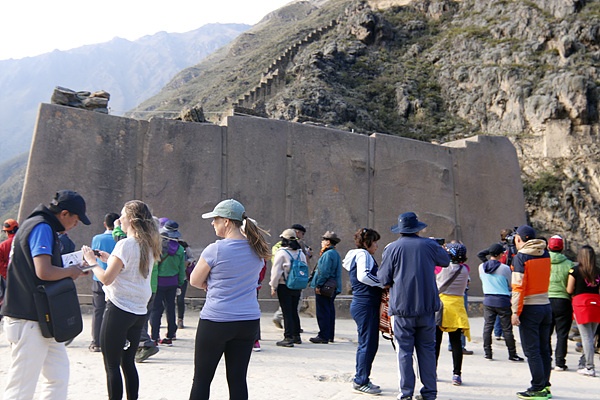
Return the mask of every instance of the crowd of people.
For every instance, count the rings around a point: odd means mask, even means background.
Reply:
[[[32,399],[40,373],[43,377],[42,395],[50,399],[67,399],[69,364],[64,344],[42,335],[32,294],[41,282],[80,278],[84,267],[93,273],[92,298],[93,308],[91,352],[102,352],[109,399],[137,399],[140,384],[136,365],[159,352],[159,345],[172,346],[178,329],[183,329],[185,290],[189,284],[207,292],[196,330],[193,379],[189,399],[208,399],[218,363],[224,356],[230,399],[248,399],[247,373],[252,351],[260,351],[260,308],[257,296],[269,259],[272,263],[269,283],[271,295],[278,298],[280,308],[272,320],[283,329],[283,338],[275,345],[289,348],[302,343],[299,312],[304,287],[314,288],[318,333],[308,341],[322,346],[335,341],[335,299],[342,291],[342,270],[347,270],[352,293],[350,312],[356,324],[358,341],[352,391],[378,396],[383,390],[371,380],[371,369],[378,350],[381,300],[389,297],[388,311],[398,360],[399,400],[437,399],[437,366],[444,332],[448,332],[453,364],[452,384],[462,386],[462,368],[465,345],[471,334],[467,310],[467,294],[471,270],[467,263],[467,248],[462,242],[441,240],[418,235],[427,225],[413,212],[401,213],[391,231],[400,237],[383,249],[381,265],[375,259],[381,235],[371,228],[359,228],[353,235],[355,247],[342,257],[336,248],[342,239],[333,231],[323,233],[318,260],[310,275],[299,268],[307,268],[314,253],[303,239],[307,228],[296,223],[279,235],[280,241],[271,248],[265,239],[268,232],[247,216],[245,207],[234,198],[222,201],[202,217],[209,220],[219,240],[207,246],[196,260],[182,238],[177,221],[153,216],[150,207],[140,200],[126,202],[120,214],[106,213],[103,223],[104,231],[82,248],[83,265],[63,267],[61,253],[66,252],[62,237],[80,221],[89,226],[84,198],[74,191],[58,191],[48,206],[40,205],[19,225],[14,219],[7,220],[2,227],[8,239],[0,244],[1,300],[6,336],[11,346],[11,362],[4,399]],[[566,371],[567,340],[574,324],[578,329],[582,350],[577,373],[595,377],[594,355],[600,319],[600,272],[593,247],[581,246],[575,264],[564,255],[565,241],[560,235],[540,239],[532,227],[527,225],[501,232],[501,241],[477,253],[481,263],[477,269],[484,296],[483,350],[485,359],[494,360],[492,335],[505,341],[510,362],[526,361],[518,353],[513,327],[518,327],[523,350],[531,375],[531,385],[516,396],[523,399],[546,399],[551,397],[550,371]],[[417,376],[412,365],[415,352],[422,389],[415,394]],[[161,337],[161,318],[166,313],[167,328]],[[556,330],[553,368],[551,335]],[[293,285],[290,277],[300,273]],[[28,354],[38,354],[33,363]]]

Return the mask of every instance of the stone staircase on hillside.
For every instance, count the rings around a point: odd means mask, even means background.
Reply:
[[[287,68],[301,48],[319,40],[326,33],[338,25],[338,20],[333,20],[324,26],[313,30],[302,39],[290,46],[266,68],[261,77],[260,83],[241,97],[233,105],[233,113],[242,114],[258,115],[255,106],[257,102],[265,102],[281,88],[285,85],[285,72]]]

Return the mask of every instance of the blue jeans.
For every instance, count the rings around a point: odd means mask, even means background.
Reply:
[[[318,336],[323,339],[334,341],[335,321],[335,304],[334,306],[335,295],[332,297],[323,296],[319,294],[315,294],[316,315],[319,328]]]
[[[596,330],[598,326],[598,323],[592,322],[593,323],[578,324],[578,328],[581,336],[581,341],[583,349],[583,353],[579,362],[579,367],[584,367],[589,369],[595,367],[594,363],[595,349],[594,341]]]
[[[421,394],[424,400],[436,399],[437,395],[437,387],[436,358],[435,354],[436,338],[436,329],[434,313],[433,312],[429,315],[418,317],[403,317],[393,316],[393,323],[394,341],[396,345],[400,378],[399,386],[402,397],[413,396],[415,385],[415,375],[413,367],[413,352],[416,351],[420,378],[423,385],[421,390]]]
[[[378,349],[379,339],[379,304],[371,304],[368,302],[358,302],[353,300],[350,306],[350,310],[352,317],[356,323],[358,335],[358,346],[356,356],[356,374],[354,378],[354,383],[362,386],[368,383],[373,362]]]
[[[530,390],[539,391],[550,385],[551,359],[550,336],[550,332],[552,321],[552,312],[550,304],[544,305],[524,305],[521,313],[519,317],[520,322],[519,329],[523,350],[527,360],[532,378]]]

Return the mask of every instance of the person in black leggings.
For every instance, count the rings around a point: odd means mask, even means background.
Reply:
[[[195,339],[194,375],[189,400],[209,400],[212,381],[220,359],[224,355],[230,400],[246,400],[249,396],[246,378],[252,349],[260,329],[260,310],[256,293],[257,284],[265,260],[270,258],[270,248],[263,235],[265,231],[258,227],[254,221],[247,217],[243,205],[234,199],[228,199],[218,204],[213,211],[202,215],[203,218],[211,218],[215,234],[223,239],[209,245],[204,249],[196,266],[190,276],[190,285],[207,291],[206,300],[201,312]]]
[[[123,387],[121,375],[121,367],[125,378],[126,391],[128,399],[138,399],[139,379],[135,363],[135,356],[139,344],[142,328],[146,321],[146,315],[136,315],[122,310],[108,301],[104,317],[100,335],[100,339],[103,344],[102,351],[107,378],[109,399],[123,399]]]
[[[152,294],[151,283],[151,274],[154,262],[161,255],[161,246],[158,228],[147,205],[139,200],[133,200],[124,204],[119,221],[127,237],[118,241],[111,254],[101,250],[99,258],[108,264],[106,270],[95,264],[97,256],[89,246],[82,246],[84,257],[96,276],[104,284],[103,289],[106,294],[107,304],[100,332],[101,346],[107,378],[107,389],[110,400],[120,400],[123,396],[123,380],[121,374],[121,368],[124,375],[128,400],[138,400],[139,378],[135,364],[135,358],[138,347],[142,329],[146,323],[146,318],[148,311],[147,305]]]

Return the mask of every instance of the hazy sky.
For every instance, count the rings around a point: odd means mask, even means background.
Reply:
[[[12,58],[16,59],[50,52],[56,49],[66,50],[89,44],[105,42],[117,37],[133,40],[162,31],[171,32],[187,32],[198,28],[208,23],[238,23],[255,24],[266,14],[292,1],[287,0],[100,0],[2,0],[0,19],[0,60]]]

